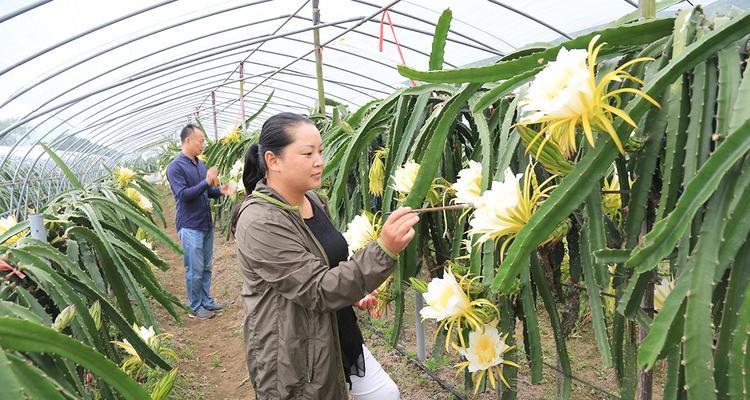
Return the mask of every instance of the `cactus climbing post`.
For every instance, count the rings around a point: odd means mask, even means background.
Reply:
[[[239,78],[240,76],[239,84],[240,92],[239,96],[241,115],[241,124],[243,135],[246,130],[245,114],[244,95],[244,62],[241,62],[239,66]]]
[[[638,392],[637,397],[638,400],[651,400],[653,392],[653,372],[650,370],[639,369],[637,375],[637,388]],[[651,318],[653,318],[654,298],[654,271],[648,272],[651,276],[645,290],[644,296],[641,302],[641,306]],[[639,345],[643,342],[648,333],[650,326],[645,326],[642,321],[638,323],[639,339]],[[640,234],[644,235],[650,231],[649,226],[649,221],[644,221]]]
[[[44,225],[43,215],[38,213],[29,214],[28,218],[30,231],[30,236],[34,239],[39,240],[45,242],[47,241],[47,237]]]
[[[215,92],[213,91],[211,92],[212,106],[213,123],[214,133],[214,140],[218,140],[218,133],[217,120],[216,103],[216,99]]]
[[[415,317],[416,323],[415,328],[415,332],[417,347],[417,357],[420,362],[425,360],[425,344],[424,329],[421,318],[420,311],[423,307],[423,298],[421,293],[415,291]]]
[[[653,391],[653,375],[652,371],[647,371],[639,369],[638,374],[638,400],[651,400]],[[654,297],[654,286],[653,279],[650,279],[648,285],[641,303],[641,307],[653,318]],[[649,327],[644,325],[641,321],[638,325],[639,337],[639,344],[643,342],[649,331]],[[653,276],[653,271],[648,272]]]
[[[313,14],[313,24],[315,27],[313,31],[316,69],[317,86],[318,94],[318,110],[321,114],[325,114],[325,99],[323,81],[322,54],[322,48],[320,44],[320,34],[317,26],[320,22],[319,0],[312,0]]]

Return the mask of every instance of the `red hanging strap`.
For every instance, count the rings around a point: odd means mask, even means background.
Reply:
[[[23,273],[18,269],[10,265],[2,259],[0,259],[0,271],[11,271],[3,277],[5,280],[9,280],[13,275],[17,276],[18,278],[22,280],[26,278],[26,275]]]
[[[380,31],[379,38],[379,51],[382,52],[383,50],[384,30],[384,21],[387,11],[385,9],[381,15]]]
[[[384,31],[385,19],[387,18],[394,40],[396,44],[398,53],[402,62],[402,64],[407,65],[399,42],[396,35],[395,29],[393,24],[389,13],[387,9],[382,12],[381,18],[380,28],[379,43],[379,51],[383,53]],[[416,86],[416,82],[412,79],[411,82],[412,86]]]

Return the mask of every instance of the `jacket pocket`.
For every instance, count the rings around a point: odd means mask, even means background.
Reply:
[[[309,342],[310,335],[308,317],[303,307],[279,297],[280,304],[278,316],[278,342],[276,346],[278,372],[281,385],[286,387],[291,392],[295,392],[307,383],[310,373]],[[259,323],[263,323],[263,319],[259,319]]]

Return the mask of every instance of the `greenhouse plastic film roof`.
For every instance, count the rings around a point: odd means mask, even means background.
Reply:
[[[46,143],[59,150],[62,159],[83,176],[94,173],[100,160],[109,165],[148,156],[150,150],[175,139],[182,125],[199,117],[210,137],[225,135],[241,122],[240,68],[244,77],[244,104],[246,116],[255,113],[273,92],[269,104],[247,129],[257,129],[268,116],[282,111],[309,112],[317,100],[311,0],[202,1],[4,1],[0,7],[0,32],[4,54],[0,67],[0,116],[5,122],[0,132],[0,170],[14,165],[11,183],[28,177],[28,172],[54,169],[38,143]],[[421,70],[427,67],[434,26],[445,7],[452,10],[453,18],[445,53],[445,68],[494,62],[507,53],[531,43],[555,41],[600,26],[637,11],[637,4],[632,0],[522,1],[468,0],[460,1],[430,1],[324,0],[320,2],[320,34],[323,51],[325,97],[355,108],[411,83],[399,75],[395,66],[402,63]],[[726,7],[743,0],[695,2],[670,1],[664,13],[702,2]]]

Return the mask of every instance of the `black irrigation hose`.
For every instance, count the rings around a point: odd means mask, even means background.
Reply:
[[[457,398],[463,400],[467,398],[459,391],[439,377],[420,362],[420,361],[409,354],[402,348],[398,346],[392,347],[396,350],[424,372],[434,381]],[[575,376],[571,374],[571,379],[589,388],[614,399],[621,399],[621,397],[607,390]],[[358,319],[362,323],[369,329],[388,344],[385,335],[368,320],[364,319]],[[543,365],[563,375],[561,370],[542,360]],[[528,361],[521,359],[520,361],[525,367],[530,368]]]
[[[579,290],[586,290],[586,288],[580,285],[565,282],[561,282],[562,285],[565,286],[573,288]],[[613,294],[602,291],[600,291],[600,295],[605,297],[616,298],[614,299],[618,298]]]
[[[442,387],[450,392],[458,399],[466,400],[466,398],[455,388],[438,377],[420,362],[409,354],[403,349],[395,345],[395,349],[423,371]],[[593,384],[586,381],[571,374],[572,379],[598,392],[615,399],[620,399],[621,397],[605,389],[598,387]],[[387,343],[387,340],[384,334],[371,323],[364,319],[358,320],[365,325],[379,337]],[[543,365],[559,373],[564,373],[552,365],[543,361],[542,362]],[[522,364],[528,368],[530,364],[525,360],[520,360]]]
[[[562,282],[561,284],[568,287],[573,288],[577,290],[586,290],[586,288],[582,286],[577,284],[573,284],[565,282]],[[609,297],[617,300],[617,296],[613,295],[613,294],[602,291],[600,291],[600,295],[605,297]],[[652,307],[651,308],[645,307],[641,307],[642,310],[647,312],[651,312],[658,313],[658,310],[657,310]]]
[[[586,288],[580,285],[573,283],[561,282],[563,286],[566,286],[572,289],[579,290],[586,290]],[[617,299],[617,296],[613,295],[612,293],[608,293],[600,290],[599,292],[599,296],[610,297],[614,299]],[[641,310],[648,312],[657,313],[660,311],[652,307],[641,307]]]
[[[572,380],[576,381],[596,391],[615,399],[620,399],[622,397],[610,392],[606,389],[601,388],[580,378],[576,377],[575,375],[571,375]],[[542,360],[542,364],[547,367],[563,375],[563,372],[552,365],[547,363]],[[522,359],[522,363],[529,368],[528,362]]]
[[[399,346],[393,346],[393,348],[424,372],[434,381],[440,385],[444,389],[448,391],[455,396],[456,399],[466,400],[466,398],[462,393],[440,378],[425,366],[417,359],[408,354],[404,349]],[[388,342],[384,334],[369,321],[364,319],[359,319],[359,322],[363,323],[369,329],[384,341],[388,344]]]

